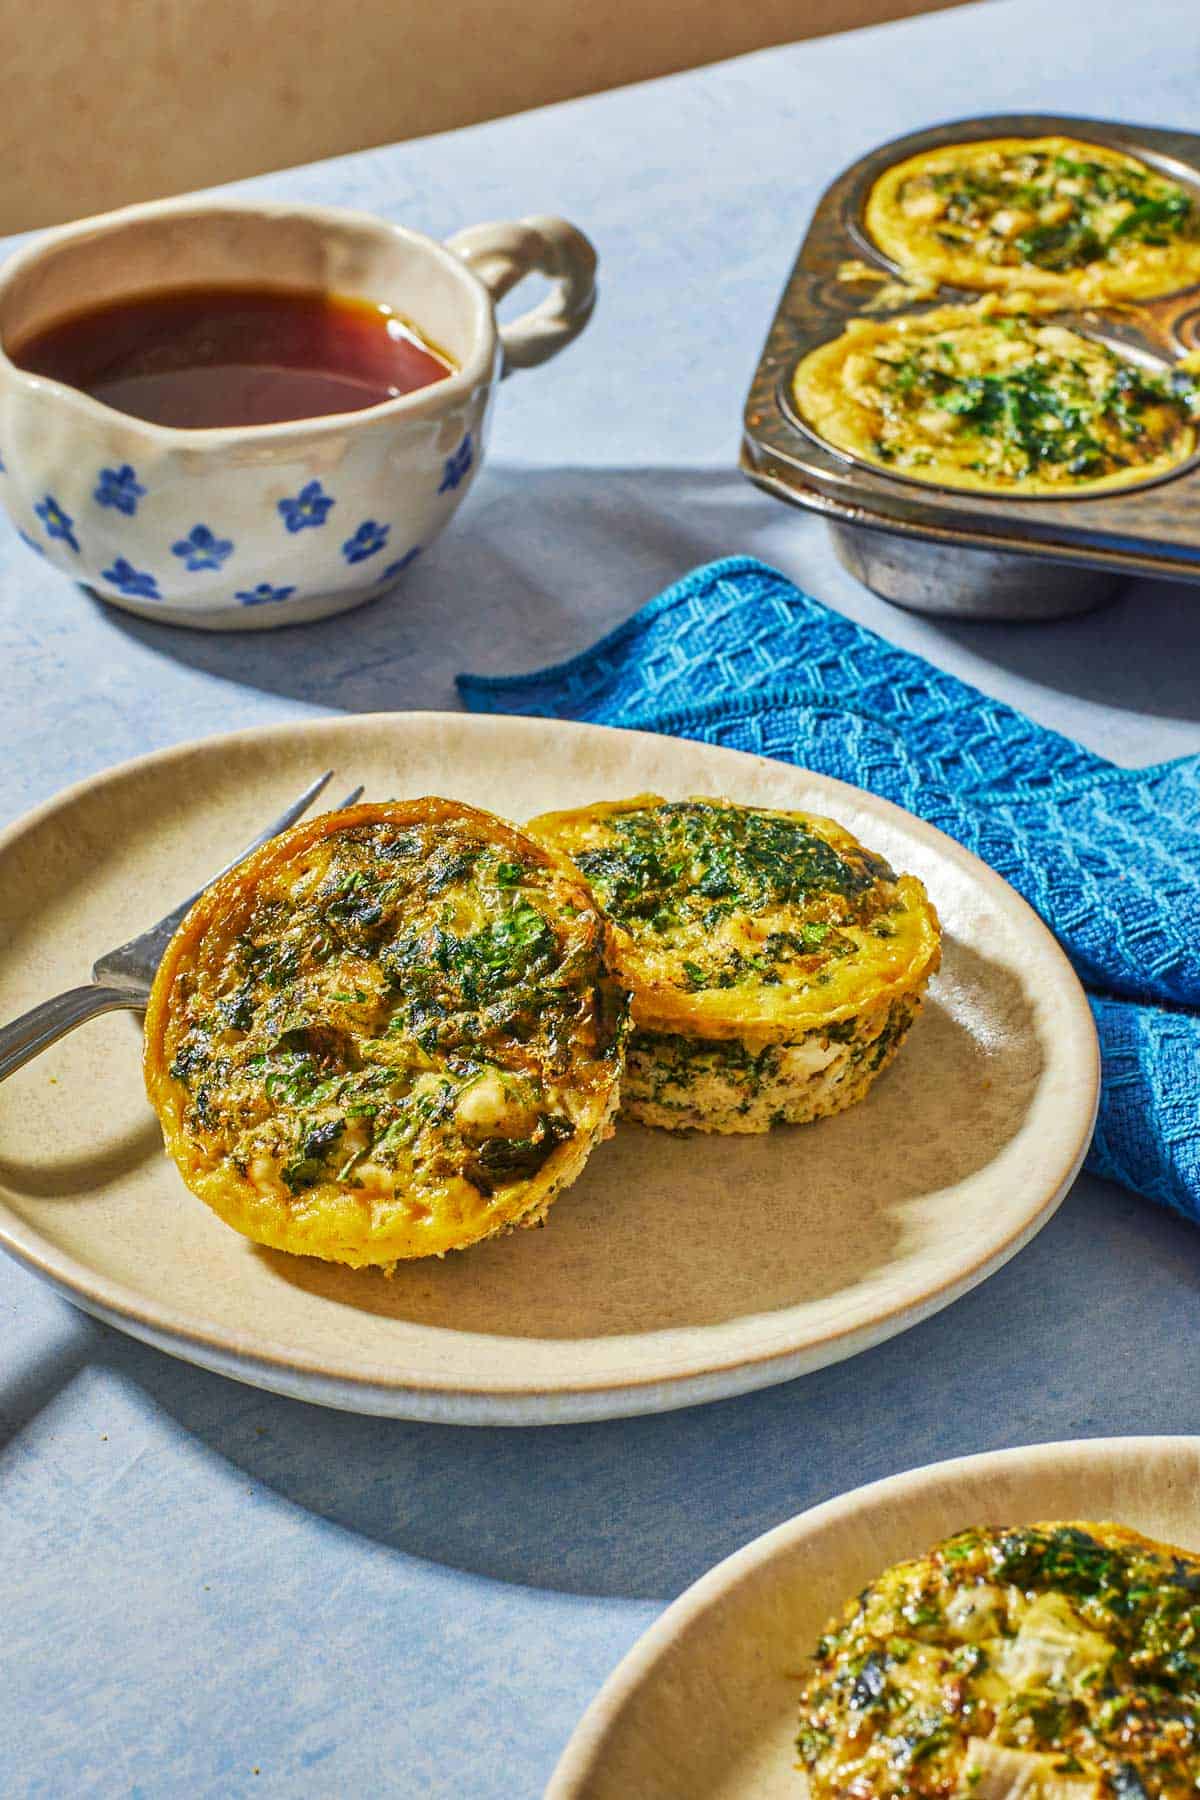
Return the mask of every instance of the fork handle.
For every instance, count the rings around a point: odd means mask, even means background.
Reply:
[[[145,1010],[146,998],[131,992],[89,984],[71,989],[35,1007],[7,1025],[0,1026],[0,1082],[5,1079],[56,1041],[90,1018],[118,1009]]]

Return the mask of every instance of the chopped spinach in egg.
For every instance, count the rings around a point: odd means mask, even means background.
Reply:
[[[949,307],[892,321],[854,321],[841,337],[804,357],[794,376],[794,395],[801,415],[829,443],[898,474],[955,487],[1034,495],[1095,491],[1155,478],[1177,467],[1195,448],[1194,416],[1200,409],[1200,391],[1192,375],[1149,371],[1095,338],[1041,318],[970,307]]]
[[[604,923],[576,875],[500,821],[446,801],[356,808],[279,838],[201,899],[168,957],[148,1023],[150,1085],[185,1175],[214,1205],[270,1232],[262,1240],[343,1260],[382,1261],[454,1247],[537,1211],[578,1171],[617,1094],[625,1001],[604,967]]]
[[[614,972],[631,993],[634,1024],[622,1089],[622,1109],[643,1123],[674,1130],[757,1132],[834,1113],[860,1099],[903,1042],[940,955],[938,919],[918,879],[899,873],[834,820],[705,797],[673,802],[648,795],[536,818],[529,830],[571,858],[612,921]]]
[[[821,1639],[802,1695],[797,1750],[811,1800],[1170,1800],[1200,1792],[1200,1559],[1114,1525],[1068,1523],[961,1532],[923,1557],[893,1567],[867,1586]]]
[[[868,195],[864,224],[877,245],[911,277],[973,289],[1028,289],[1092,302],[1143,299],[1186,287],[1200,279],[1200,211],[1193,190],[1150,162],[1107,145],[1053,136],[949,143],[905,159],[884,172]]]

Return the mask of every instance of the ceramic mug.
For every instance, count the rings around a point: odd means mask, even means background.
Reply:
[[[594,303],[595,254],[585,236],[560,218],[542,217],[471,227],[444,243],[362,213],[316,206],[185,200],[135,206],[53,231],[13,257],[0,277],[0,497],[28,546],[108,601],[143,616],[204,629],[253,629],[312,620],[350,608],[389,588],[443,529],[466,494],[483,456],[492,394],[497,378],[548,359],[583,330]],[[207,283],[328,291],[387,303],[453,360],[454,372],[434,384],[358,412],[252,427],[181,429],[142,422],[57,381],[21,370],[7,352],[64,315],[138,294]],[[538,307],[498,327],[493,304],[530,272],[548,276],[552,289]]]

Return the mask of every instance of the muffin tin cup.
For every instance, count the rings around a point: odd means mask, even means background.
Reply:
[[[830,522],[828,529],[836,556],[845,568],[872,591],[907,610],[936,615],[1014,622],[1057,619],[1086,612],[1113,601],[1126,578],[1042,559],[1033,571],[1024,558],[1010,552],[942,544],[902,536],[890,531]]]
[[[855,261],[896,282],[901,272],[873,243],[862,224],[866,199],[878,176],[898,161],[946,145],[1007,136],[1071,136],[1126,151],[1179,182],[1200,202],[1200,136],[1083,118],[1032,114],[982,117],[931,128],[884,144],[846,170],[822,196],[777,310],[746,402],[741,467],[751,480],[788,502],[828,516],[838,557],[876,593],[912,610],[980,619],[1049,619],[1084,612],[1111,599],[1120,581],[1134,573],[1200,582],[1200,456],[1192,455],[1174,471],[1119,490],[1033,498],[979,493],[893,475],[826,443],[798,419],[789,390],[796,365],[807,353],[841,334],[855,317],[898,318],[980,299],[979,292],[947,287],[869,311],[880,284],[841,279],[842,266]],[[1143,362],[1166,367],[1200,345],[1200,286],[1144,301],[1060,311],[1054,318]]]

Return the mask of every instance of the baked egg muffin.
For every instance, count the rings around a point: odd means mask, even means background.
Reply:
[[[148,1093],[182,1178],[225,1222],[260,1244],[359,1267],[457,1250],[514,1225],[534,1225],[579,1174],[617,1105],[627,1001],[605,968],[607,924],[577,872],[560,855],[486,812],[442,798],[360,805],[301,824],[277,837],[206,891],[192,908],[163,958],[145,1017],[145,1074]]]
[[[702,798],[674,802],[649,794],[538,817],[528,827],[535,836],[567,855],[585,878],[612,923],[612,967],[619,982],[632,993],[633,1026],[621,1095],[625,1113],[649,1125],[727,1133],[757,1132],[834,1113],[859,1100],[897,1052],[920,1006],[923,990],[941,960],[939,920],[918,879],[898,874],[832,819]]]
[[[1200,1558],[1111,1523],[1050,1523],[1015,1529],[965,1530],[920,1558],[894,1566],[865,1588],[821,1639],[802,1693],[797,1749],[810,1800],[1182,1800],[1200,1793]]]
[[[924,281],[975,289],[1027,289],[1088,302],[1146,299],[1200,282],[1200,212],[1192,195],[1177,182],[1126,152],[1066,137],[1007,138],[948,145],[912,156],[889,168],[872,186],[863,220],[871,238],[903,271]]]
[[[1113,351],[1107,344],[1044,318],[1000,312],[987,300],[980,305],[941,308],[901,318],[852,320],[842,335],[810,352],[797,366],[792,382],[794,402],[803,420],[829,445],[891,473],[944,486],[1031,497],[1100,492],[1154,479],[1177,469],[1195,450],[1196,377],[1182,371],[1155,374]]]

